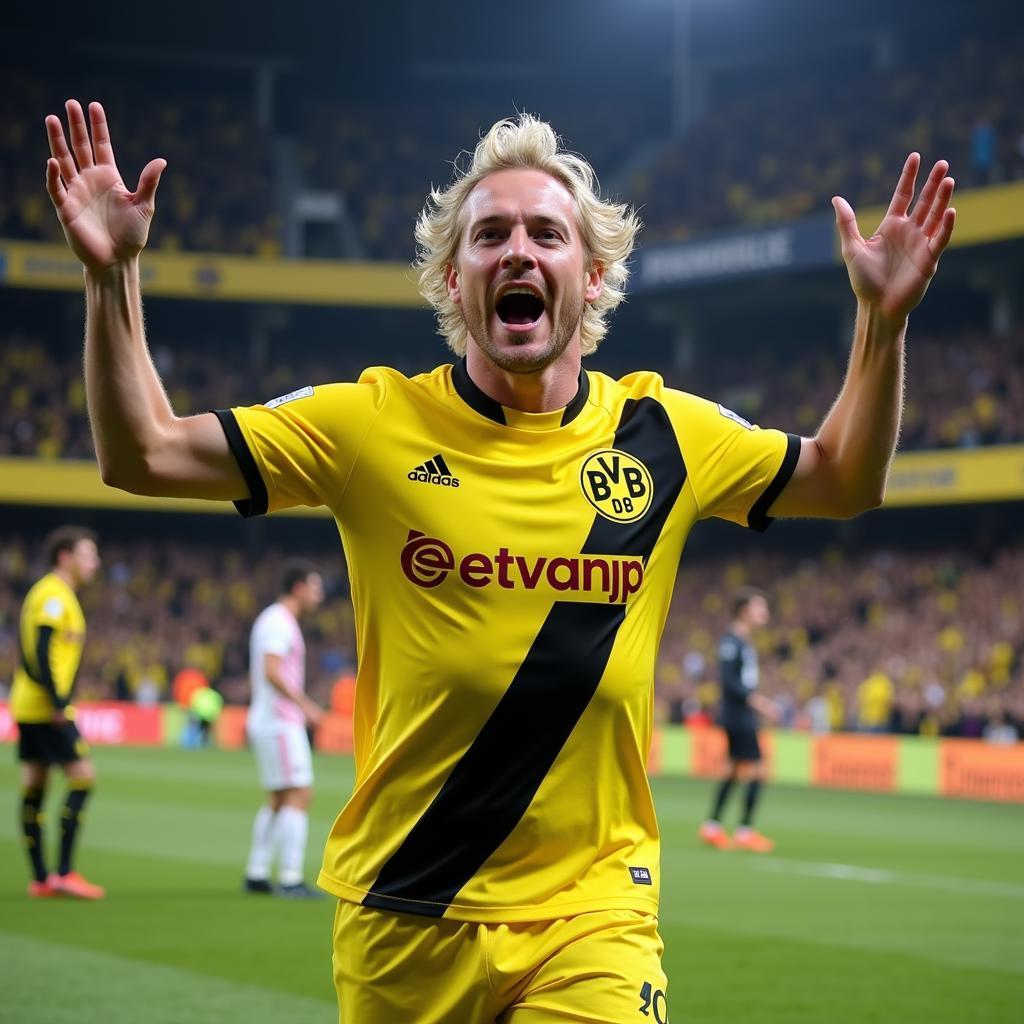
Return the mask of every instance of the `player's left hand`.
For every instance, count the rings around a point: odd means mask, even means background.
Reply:
[[[307,725],[312,728],[318,728],[322,723],[326,714],[324,710],[311,700],[307,699],[302,706]]]
[[[836,196],[832,201],[851,285],[859,301],[875,306],[885,318],[900,324],[920,302],[937,268],[938,262],[951,237],[955,222],[955,210],[949,207],[955,181],[946,175],[948,162],[940,160],[935,164],[911,212],[920,159],[920,154],[910,153],[887,212],[874,234],[866,240],[860,234],[853,209],[844,198]]]

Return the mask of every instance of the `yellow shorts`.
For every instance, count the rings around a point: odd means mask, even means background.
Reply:
[[[335,919],[333,961],[341,1024],[563,1024],[568,1021],[590,1024],[667,1024],[666,978],[661,965],[663,947],[655,917],[632,911],[591,912],[553,921],[507,924],[450,921],[371,909],[346,901],[339,901]]]

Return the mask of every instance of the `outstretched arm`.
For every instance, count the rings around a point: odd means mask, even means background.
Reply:
[[[935,164],[912,212],[910,211],[921,158],[915,152],[909,156],[887,212],[875,234],[866,240],[860,235],[853,209],[841,196],[833,199],[844,259],[858,304],[855,333],[846,379],[838,397],[814,438],[804,438],[794,475],[769,512],[773,516],[848,518],[882,504],[889,468],[899,434],[903,400],[904,344],[908,315],[922,299],[953,231],[956,211],[948,206],[955,186],[944,160]]]
[[[140,494],[234,500],[246,498],[247,488],[216,417],[211,414],[182,418],[174,415],[145,343],[138,258],[147,241],[159,180],[166,163],[155,159],[143,169],[135,192],[128,191],[117,169],[103,108],[97,102],[89,105],[89,126],[79,102],[70,99],[66,105],[71,143],[70,150],[59,117],[50,114],[45,120],[51,155],[46,168],[46,185],[69,245],[85,267],[86,315],[85,375],[90,421],[102,477],[107,484]]]

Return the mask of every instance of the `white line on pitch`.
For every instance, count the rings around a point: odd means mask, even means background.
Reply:
[[[847,864],[790,860],[764,856],[753,862],[756,867],[763,870],[837,880],[916,887],[1005,898],[1024,899],[1024,885],[991,881],[921,874],[866,868]]]

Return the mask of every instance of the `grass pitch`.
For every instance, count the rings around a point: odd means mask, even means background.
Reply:
[[[1024,813],[1020,807],[770,787],[761,808],[761,825],[778,840],[778,853],[768,857],[708,850],[696,844],[695,831],[711,795],[708,783],[659,779],[655,791],[664,835],[662,921],[672,1020],[689,1024],[866,1024],[892,1022],[1019,1024],[1024,1017]],[[251,757],[245,752],[109,749],[94,751],[101,779],[86,822],[78,866],[111,893],[104,903],[27,900],[27,870],[16,827],[17,777],[9,746],[0,786],[0,1020],[25,1024],[270,1024],[332,1024],[336,1019],[330,968],[332,901],[302,903],[242,895],[239,889],[253,815],[261,798]],[[307,878],[314,879],[323,839],[352,782],[351,761],[318,757]],[[62,787],[53,785],[47,804],[48,838],[52,847]]]

